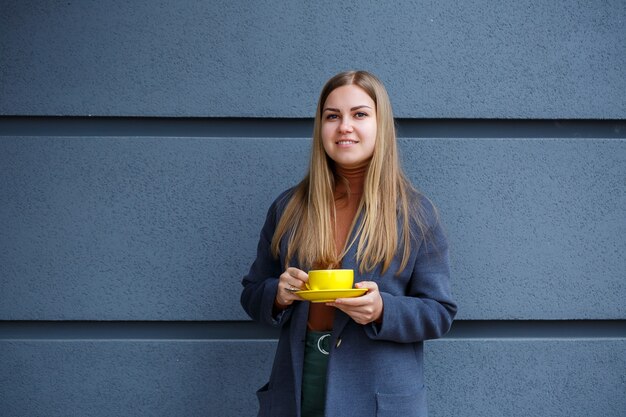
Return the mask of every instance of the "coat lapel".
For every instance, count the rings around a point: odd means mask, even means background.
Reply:
[[[301,391],[305,344],[307,327],[307,323],[309,311],[310,302],[296,302],[294,306],[294,310],[292,314],[290,326],[290,345],[292,365],[294,380],[294,388],[295,393],[300,393]],[[301,398],[297,394],[295,399],[297,411],[301,406]]]

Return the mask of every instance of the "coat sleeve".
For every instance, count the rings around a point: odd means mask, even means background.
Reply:
[[[288,308],[273,316],[274,301],[278,286],[278,279],[282,271],[280,259],[275,258],[271,252],[271,242],[277,222],[277,200],[273,203],[268,211],[264,225],[260,234],[256,257],[247,275],[243,277],[242,282],[243,288],[240,299],[241,305],[250,317],[256,321],[276,326],[282,325],[290,316],[292,308]]]
[[[403,343],[409,343],[438,338],[447,333],[457,312],[457,306],[452,297],[450,285],[450,273],[448,243],[444,232],[435,210],[431,203],[426,200],[424,204],[425,214],[429,227],[429,234],[427,238],[422,238],[414,261],[409,279],[403,294],[393,294],[381,291],[384,309],[382,323],[379,325],[372,323],[364,327],[368,335],[372,339],[388,340]],[[398,277],[390,276],[385,278],[393,279]]]

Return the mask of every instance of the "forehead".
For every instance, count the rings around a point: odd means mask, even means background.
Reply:
[[[372,98],[367,93],[367,92],[357,85],[350,84],[339,87],[333,90],[326,99],[324,107],[329,107],[341,109],[342,108],[350,108],[365,105],[374,108],[375,104]]]

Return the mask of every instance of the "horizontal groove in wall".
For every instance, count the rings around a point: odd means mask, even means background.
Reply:
[[[254,340],[277,339],[279,334],[276,329],[249,321],[0,321],[0,340],[168,340]],[[548,339],[571,338],[626,338],[626,320],[459,320],[454,322],[452,330],[444,337],[450,339],[511,339],[544,338]]]
[[[137,136],[160,137],[213,137],[288,138],[311,137],[314,120],[302,118],[152,118],[130,117],[56,117],[0,116],[0,136],[71,136],[88,137],[115,136],[128,137]],[[626,120],[529,120],[507,119],[396,119],[399,137],[416,138],[598,138],[620,139],[626,138]]]

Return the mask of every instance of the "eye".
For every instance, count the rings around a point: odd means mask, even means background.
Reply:
[[[333,113],[326,115],[326,120],[333,120],[338,118],[338,115],[336,114],[331,114]]]
[[[363,118],[368,116],[368,114],[364,112],[357,112],[355,115],[356,118]]]

